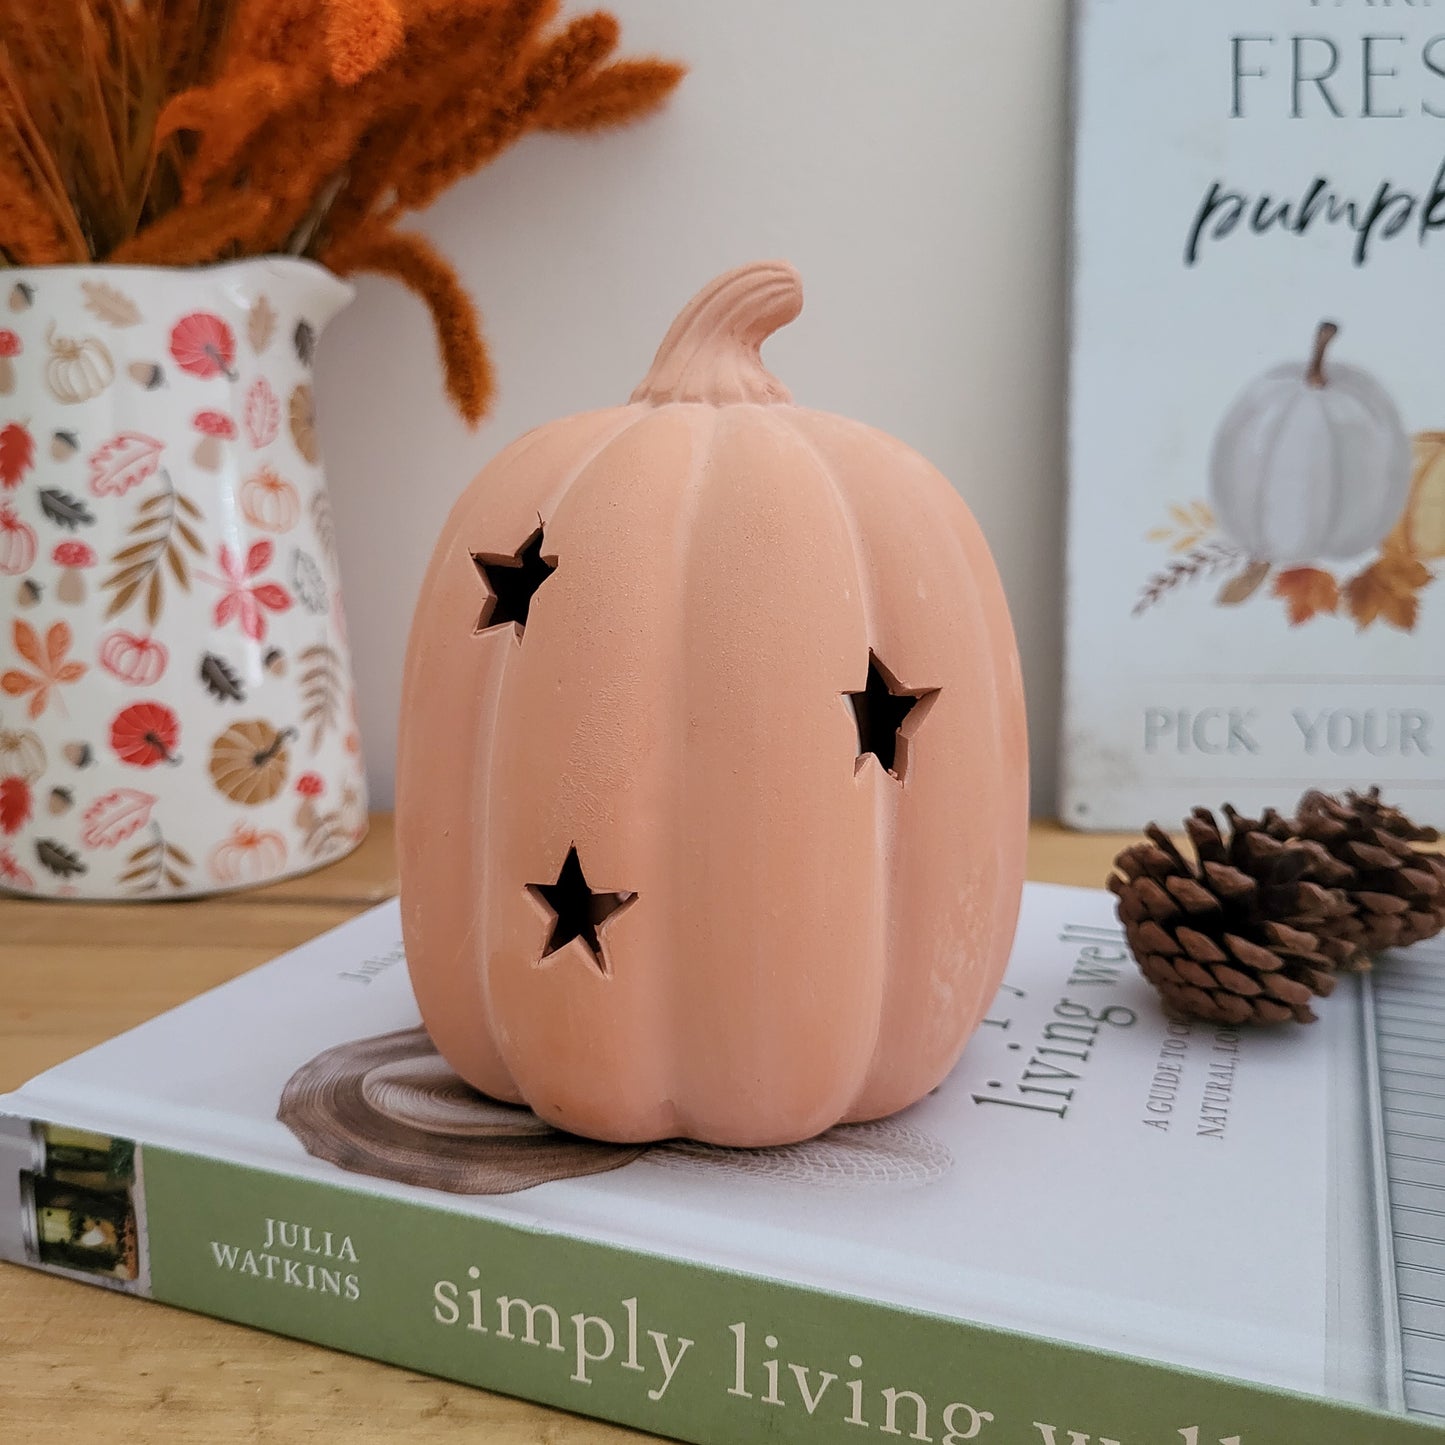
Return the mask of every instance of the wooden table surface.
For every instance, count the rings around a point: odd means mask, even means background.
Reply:
[[[138,1441],[293,1445],[305,1441],[486,1441],[488,1445],[591,1445],[649,1438],[626,1430],[17,1267],[0,1263],[0,1442]],[[368,839],[353,856],[319,873],[254,892],[191,903],[117,905],[0,901],[0,1091],[289,949],[393,894],[396,889],[391,819],[378,815]],[[1099,887],[1122,838],[1081,835],[1039,823],[1030,835],[1030,878]]]

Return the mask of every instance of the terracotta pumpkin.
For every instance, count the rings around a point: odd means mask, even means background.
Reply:
[[[1253,559],[1282,566],[1358,556],[1379,544],[1395,524],[1406,501],[1411,475],[1411,445],[1394,403],[1376,379],[1361,369],[1325,359],[1339,328],[1327,321],[1318,328],[1310,361],[1280,365],[1253,381],[1235,400],[1217,431],[1210,462],[1210,499],[1223,532]]]
[[[562,1130],[622,1142],[682,1136],[733,1146],[798,1142],[840,1122],[885,1116],[919,1099],[945,1076],[990,1004],[1006,963],[1022,886],[1027,805],[1024,713],[1016,649],[1000,583],[984,539],[962,499],[927,461],[893,438],[839,416],[797,407],[758,357],[762,341],[801,310],[800,281],[790,266],[749,265],[713,281],[679,316],[629,405],[544,425],[496,457],[456,505],[435,552],[414,619],[404,683],[396,814],[407,954],[424,1023],[451,1067],[487,1096],[524,1103]]]

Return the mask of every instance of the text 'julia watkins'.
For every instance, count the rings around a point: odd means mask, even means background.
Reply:
[[[257,1246],[249,1247],[218,1241],[209,1242],[213,1261],[217,1268],[267,1282],[354,1302],[362,1297],[359,1272],[344,1270],[343,1265],[360,1263],[351,1236],[268,1216],[264,1220],[262,1237]]]

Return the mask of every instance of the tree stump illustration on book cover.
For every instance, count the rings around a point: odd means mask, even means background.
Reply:
[[[283,1090],[278,1116],[312,1154],[347,1170],[463,1194],[507,1193],[540,1183],[612,1170],[636,1158],[642,1149],[609,1145],[561,1134],[524,1109],[487,1100],[466,1086],[435,1052],[424,1030],[411,1029],[344,1044],[326,1051],[301,1067]]]
[[[1379,624],[1412,633],[1419,618],[1420,594],[1436,577],[1429,563],[1445,555],[1445,433],[1423,432],[1411,439],[1387,390],[1373,374],[1332,358],[1340,326],[1329,320],[1319,324],[1309,360],[1278,365],[1250,382],[1236,397],[1216,432],[1209,468],[1208,499],[1170,503],[1167,521],[1146,535],[1169,549],[1171,562],[1148,579],[1134,607],[1140,616],[1185,584],[1212,578],[1218,585],[1214,601],[1234,608],[1265,594],[1284,606],[1291,625],[1300,626],[1319,616],[1347,616],[1360,632]]]
[[[773,1148],[734,1149],[677,1139],[657,1145],[612,1145],[559,1132],[523,1107],[496,1103],[475,1091],[457,1076],[437,1052],[424,1029],[409,1029],[335,1046],[300,1066],[283,1091],[278,1116],[312,1155],[354,1172],[459,1194],[507,1194],[548,1182],[610,1171],[639,1160],[673,1171],[742,1175],[754,1181],[814,1188],[915,1187],[942,1177],[954,1164],[949,1149],[926,1132],[894,1118],[838,1127],[815,1139]]]
[[[1024,708],[1016,648],[999,577],[980,530],[958,493],[926,460],[895,439],[851,420],[798,406],[758,357],[763,340],[801,311],[801,281],[786,263],[758,263],[713,280],[679,314],[630,404],[533,430],[490,463],[455,507],[432,559],[413,624],[404,684],[397,787],[398,849],[407,955],[423,1020],[448,1062],[474,1087],[576,1134],[632,1143],[680,1136],[736,1147],[794,1143],[840,1123],[888,1116],[923,1096],[949,1072],[990,1002],[1005,965],[1021,895],[1027,811]]]

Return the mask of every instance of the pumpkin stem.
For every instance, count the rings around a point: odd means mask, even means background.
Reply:
[[[734,269],[710,282],[688,303],[670,327],[645,378],[630,397],[633,403],[699,402],[718,406],[745,402],[772,404],[791,402],[791,393],[762,364],[759,348],[772,333],[798,316],[802,305],[801,277],[786,261],[754,263]]]
[[[254,767],[259,768],[263,767],[275,757],[289,740],[297,735],[296,728],[289,727],[276,733],[272,740],[266,748],[253,754],[252,761]]]
[[[1308,386],[1317,389],[1325,388],[1327,383],[1323,368],[1326,351],[1340,330],[1339,326],[1330,320],[1320,323],[1315,336],[1314,345],[1305,379]]]
[[[172,753],[164,740],[154,730],[144,733],[143,740],[153,748],[159,755],[160,759],[172,766],[177,765],[181,762],[180,757]]]

